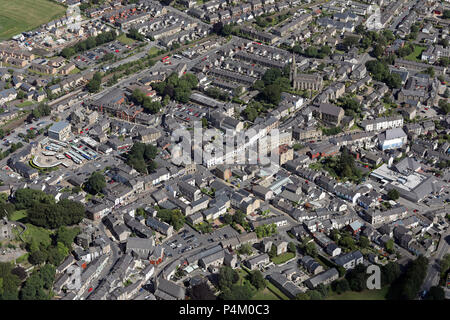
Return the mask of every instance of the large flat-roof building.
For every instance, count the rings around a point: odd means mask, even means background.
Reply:
[[[62,141],[67,140],[70,136],[71,131],[71,127],[70,123],[63,121],[62,121],[54,123],[49,129],[48,132],[48,136],[53,139]]]

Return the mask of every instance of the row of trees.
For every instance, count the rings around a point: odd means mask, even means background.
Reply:
[[[86,87],[90,93],[94,93],[99,91],[101,86],[103,76],[101,72],[96,72],[93,76],[93,77],[89,82]]]
[[[14,205],[14,210],[19,210],[26,209],[28,214],[27,220],[34,225],[51,229],[67,225],[71,225],[79,223],[85,216],[85,209],[83,204],[79,202],[66,199],[61,200],[56,204],[54,197],[42,191],[26,188],[17,190],[15,194]]]
[[[63,260],[67,257],[71,250],[73,241],[80,231],[79,227],[71,228],[67,228],[63,226],[59,228],[51,240],[47,241],[46,240],[39,242],[35,239],[32,239],[26,246],[30,254],[28,259],[31,264],[39,266],[45,263],[57,266],[61,264]]]
[[[296,300],[322,300],[329,296],[330,291],[330,287],[322,284],[320,284],[313,290],[309,290],[305,293],[299,293],[296,298]]]
[[[161,103],[158,101],[152,101],[152,99],[144,94],[140,89],[136,89],[132,92],[131,99],[135,104],[142,105],[145,111],[151,114],[155,114],[159,112],[161,108]]]
[[[38,119],[42,117],[49,116],[51,113],[51,109],[48,104],[42,103],[41,103],[36,107],[34,108],[32,112],[32,116],[36,119]]]
[[[198,86],[198,80],[196,76],[191,73],[187,73],[183,75],[179,78],[176,73],[172,73],[165,81],[154,84],[153,86],[160,96],[169,96],[170,98],[182,103],[188,103],[192,90]]]
[[[79,42],[73,46],[64,48],[59,54],[65,58],[69,58],[73,56],[78,53],[81,53],[87,50],[89,50],[103,44],[116,40],[117,36],[116,32],[117,31],[113,30],[108,32],[104,32],[95,37],[90,37],[83,41]]]
[[[367,69],[372,75],[375,80],[383,82],[391,89],[397,89],[401,88],[402,81],[400,75],[396,73],[390,73],[390,71],[387,63],[383,61],[371,60],[367,61],[365,65]]]
[[[388,299],[414,300],[419,292],[426,275],[427,271],[428,263],[428,259],[421,255],[409,264],[407,268],[406,272],[396,279],[392,284],[388,293]]]
[[[266,287],[266,283],[264,278],[262,274],[259,270],[252,271],[249,275],[245,277],[241,283],[238,282],[240,278],[238,272],[227,266],[223,266],[220,270],[218,278],[218,284],[221,291],[219,298],[225,300],[250,300],[253,296],[258,290],[262,290]]]
[[[147,144],[136,142],[132,147],[128,153],[126,157],[127,157],[126,163],[142,174],[147,174],[156,170],[157,166],[156,162],[154,160],[158,152],[157,148],[151,144]]]
[[[277,227],[276,225],[272,223],[273,224],[263,225],[259,226],[255,228],[255,231],[258,238],[261,238],[268,237],[272,235],[277,233]]]
[[[330,47],[326,45],[322,46],[319,49],[315,46],[311,46],[303,50],[301,46],[299,45],[295,45],[292,49],[293,52],[297,54],[312,58],[322,59],[329,56],[332,52]]]
[[[32,238],[26,245],[27,249],[30,253],[28,258],[29,262],[36,266],[30,277],[23,283],[27,276],[26,271],[20,266],[13,268],[12,264],[8,263],[0,263],[0,300],[47,300],[52,297],[52,293],[51,289],[55,279],[55,269],[63,260],[68,254],[75,237],[80,232],[79,228],[68,228],[62,227],[54,234],[53,241],[42,240],[39,244],[37,239]]]
[[[156,208],[157,212],[157,217],[161,219],[163,221],[173,226],[176,231],[177,229],[177,231],[183,227],[185,223],[185,217],[181,212],[179,209],[172,209],[174,210],[167,209],[163,209],[158,207]]]
[[[5,158],[19,149],[23,147],[22,141],[17,143],[13,143],[9,146],[11,147],[5,151],[1,151],[0,149],[0,160],[4,159]]]
[[[134,28],[130,28],[127,34],[128,39],[129,38],[134,39],[138,41],[143,41],[145,40],[145,36],[138,31],[138,30]]]
[[[361,111],[362,106],[361,105],[356,99],[349,96],[345,96],[338,99],[338,105],[344,109],[347,116],[351,116],[355,117],[360,114],[362,110]]]

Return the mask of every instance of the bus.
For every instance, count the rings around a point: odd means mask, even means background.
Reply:
[[[161,62],[165,62],[168,58],[169,60],[169,56],[166,56],[162,58],[161,61]]]

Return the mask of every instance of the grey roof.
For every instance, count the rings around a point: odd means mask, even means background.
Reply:
[[[335,105],[326,103],[321,103],[323,104],[319,104],[319,111],[320,113],[324,113],[336,116],[338,116],[343,110],[342,108]]]
[[[157,290],[167,294],[177,299],[182,300],[185,298],[185,289],[182,287],[170,281],[163,278],[160,278],[158,281]]]
[[[396,167],[397,171],[402,172],[409,170],[414,171],[418,170],[421,166],[420,163],[413,158],[411,157],[407,157],[405,158],[395,165],[395,169]]]
[[[152,249],[154,244],[154,240],[153,239],[149,239],[134,237],[129,237],[127,240],[127,249],[146,249],[150,250]]]
[[[385,139],[388,140],[404,137],[408,136],[405,133],[402,128],[392,128],[394,129],[390,129],[386,130],[385,135]]]
[[[333,277],[338,277],[339,275],[339,273],[336,268],[332,268],[328,270],[308,279],[307,282],[311,284],[314,287],[323,282]]]
[[[334,259],[335,263],[341,266],[342,266],[351,261],[359,259],[363,257],[360,251],[358,250],[356,251],[345,254],[339,256]]]
[[[58,133],[64,129],[71,124],[67,123],[69,122],[64,121],[60,121],[53,124],[52,127],[49,128],[49,133],[50,131],[53,132]]]

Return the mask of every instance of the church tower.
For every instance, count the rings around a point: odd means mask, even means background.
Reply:
[[[290,80],[292,83],[293,88],[295,89],[296,85],[295,84],[295,80],[297,76],[297,71],[295,59],[295,54],[293,53],[292,57],[292,61],[290,73]]]

